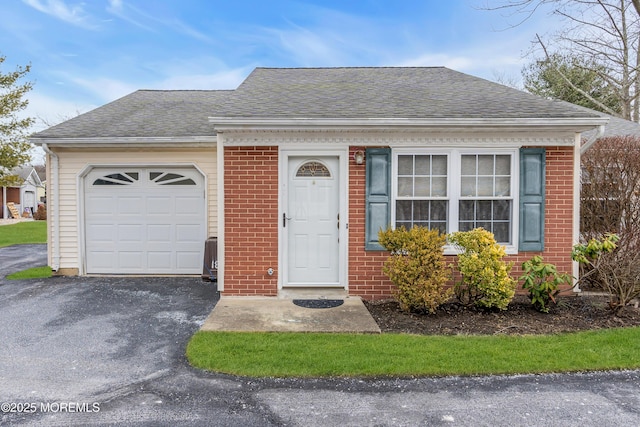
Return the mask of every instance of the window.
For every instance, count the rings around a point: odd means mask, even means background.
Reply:
[[[447,225],[448,202],[447,197],[447,155],[398,155],[398,161],[396,215],[396,227],[404,226],[407,230],[415,226],[422,226],[433,229],[439,229],[442,233],[446,233]]]
[[[183,175],[175,173],[167,172],[151,171],[153,172],[149,172],[149,180],[158,184],[159,185],[196,185],[194,180]]]
[[[137,172],[125,172],[123,173],[114,173],[106,175],[101,178],[96,179],[93,183],[93,185],[98,185],[102,186],[104,185],[108,186],[115,185],[130,185],[139,180],[139,176]]]
[[[310,161],[300,166],[296,173],[296,177],[332,177],[328,169],[325,165],[315,161]]]
[[[458,231],[467,231],[480,227],[492,232],[497,242],[506,243],[511,243],[512,204],[511,197],[511,155],[471,155],[465,154],[461,156],[459,216]]]
[[[516,155],[515,150],[488,152],[469,152],[465,150],[451,150],[436,152],[418,152],[407,149],[396,149],[394,155],[393,216],[392,221],[396,227],[404,226],[408,229],[414,226],[422,226],[448,233],[456,231],[467,231],[478,227],[482,227],[492,232],[499,243],[507,245],[515,245],[514,198],[517,192],[517,182],[514,178]]]

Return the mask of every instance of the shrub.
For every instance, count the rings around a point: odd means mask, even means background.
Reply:
[[[448,240],[460,250],[457,267],[462,275],[462,280],[454,285],[454,290],[457,297],[464,305],[473,305],[483,308],[497,308],[504,311],[515,295],[516,281],[509,276],[513,263],[507,263],[501,259],[506,255],[504,247],[497,244],[492,233],[481,228],[477,228],[471,231],[451,233]]]
[[[523,289],[528,290],[532,305],[538,310],[545,313],[549,313],[549,302],[555,303],[555,297],[560,292],[559,287],[564,283],[571,284],[571,277],[567,274],[559,274],[554,264],[544,263],[543,257],[538,255],[533,257],[532,259],[523,263],[522,266],[524,273],[519,280],[523,280]]]
[[[616,312],[640,295],[640,167],[640,138],[633,136],[619,136],[599,139],[581,158],[582,175],[581,200],[581,238],[584,243],[576,246],[575,255],[581,257],[581,284],[603,290],[609,294],[611,306]],[[609,233],[616,233],[616,241],[611,240]],[[617,249],[611,248],[612,243]]]
[[[449,299],[452,294],[452,290],[446,286],[449,276],[444,257],[443,249],[447,238],[437,230],[431,230],[421,227],[414,227],[409,231],[402,227],[395,230],[379,231],[379,243],[392,253],[383,265],[383,271],[396,287],[395,297],[403,311],[425,312],[434,313],[438,307]]]
[[[583,265],[587,266],[586,271],[580,278],[579,283],[589,282],[602,289],[609,294],[611,308],[617,312],[640,296],[640,253],[630,248],[627,241],[620,239],[616,234],[608,234],[599,239],[591,238],[588,243],[575,245],[572,254],[572,258]]]
[[[43,204],[39,204],[36,212],[34,215],[34,219],[37,220],[46,220],[47,218],[47,213],[46,208]]]

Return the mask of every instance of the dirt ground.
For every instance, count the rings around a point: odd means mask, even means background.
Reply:
[[[447,303],[441,306],[435,314],[418,314],[402,312],[396,302],[391,300],[365,302],[366,306],[379,326],[383,333],[407,333],[429,335],[486,334],[543,334],[640,325],[640,310],[631,306],[625,307],[616,317],[608,306],[608,298],[601,296],[574,296],[558,297],[558,305],[552,305],[548,314],[535,311],[526,295],[517,295],[511,303],[507,311],[487,311],[471,308],[466,308],[455,302]]]

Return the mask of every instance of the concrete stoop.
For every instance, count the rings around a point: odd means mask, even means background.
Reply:
[[[234,331],[257,332],[334,332],[357,333],[381,333],[380,329],[359,297],[346,296],[344,290],[297,290],[282,292],[276,297],[246,297],[222,296],[202,326],[201,331]],[[320,300],[344,300],[343,304],[336,307],[326,308],[306,308],[294,304],[293,299]]]

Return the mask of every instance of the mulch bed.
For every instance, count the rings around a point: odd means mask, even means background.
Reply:
[[[640,310],[632,306],[625,307],[618,315],[614,315],[608,304],[608,298],[603,296],[570,296],[558,298],[558,305],[552,305],[548,314],[536,311],[526,296],[517,295],[511,303],[507,311],[489,311],[464,307],[458,303],[452,302],[442,305],[435,314],[419,314],[402,312],[394,300],[368,301],[364,303],[383,333],[406,333],[428,335],[457,335],[462,334],[485,335],[503,334],[514,335],[559,333],[617,327],[640,326]]]

